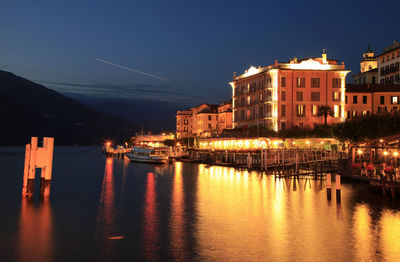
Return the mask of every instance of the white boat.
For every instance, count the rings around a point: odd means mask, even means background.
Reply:
[[[126,155],[130,160],[131,161],[139,162],[152,163],[167,163],[168,159],[168,148],[162,147],[158,148],[152,147],[142,147],[134,146],[132,150],[128,153]]]

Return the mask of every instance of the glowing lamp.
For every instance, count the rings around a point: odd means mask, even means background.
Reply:
[[[360,155],[364,152],[360,149],[358,149],[357,153]]]
[[[398,152],[394,152],[393,154],[396,158],[398,156]]]
[[[387,153],[389,152],[385,151],[383,152],[384,156],[387,156],[389,154]]]

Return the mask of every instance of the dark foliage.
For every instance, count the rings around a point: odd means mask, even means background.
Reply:
[[[349,140],[353,142],[361,141],[367,139],[377,138],[390,135],[396,134],[400,132],[400,114],[391,114],[387,113],[385,114],[377,114],[366,116],[358,117],[350,120],[346,120],[344,123],[336,125],[333,129],[333,134],[337,137],[342,140]]]

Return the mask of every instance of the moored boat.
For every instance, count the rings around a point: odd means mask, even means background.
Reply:
[[[168,159],[168,148],[162,147],[142,147],[136,146],[131,150],[132,151],[126,154],[126,155],[130,160],[131,161],[149,163],[167,163]]]

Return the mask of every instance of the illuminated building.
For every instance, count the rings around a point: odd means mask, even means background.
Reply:
[[[399,67],[400,59],[400,42],[394,42],[382,51],[384,52],[378,56],[378,65],[379,83],[384,84],[400,84],[400,65]]]
[[[351,71],[345,70],[344,63],[339,65],[336,60],[327,59],[327,55],[323,52],[322,57],[299,60],[295,58],[288,63],[275,63],[265,67],[250,67],[243,75],[235,76],[230,84],[232,88],[233,128],[237,128],[249,126],[265,126],[277,131],[297,126],[301,128],[312,128],[316,125],[324,124],[324,116],[318,116],[319,106],[329,106],[334,113],[333,117],[328,117],[327,124],[343,122],[345,118],[345,77]]]
[[[177,119],[176,126],[177,138],[200,136],[210,136],[213,134],[220,133],[223,129],[232,129],[232,105],[230,100],[223,102],[219,105],[202,104],[192,108],[188,110],[181,110],[177,111],[176,118]]]
[[[400,108],[400,85],[390,84],[362,85],[354,85],[348,84],[346,87],[346,117],[351,118],[363,115],[367,115],[386,112],[398,112]]]
[[[375,52],[371,50],[370,46],[369,45],[367,51],[363,53],[363,58],[360,63],[360,72],[352,76],[351,76],[353,80],[353,83],[357,85],[370,84],[377,84],[378,82],[378,60],[375,55]]]
[[[176,128],[177,138],[180,138],[189,136],[191,133],[191,125],[192,111],[190,110],[181,110],[183,111],[178,110],[176,116]]]

